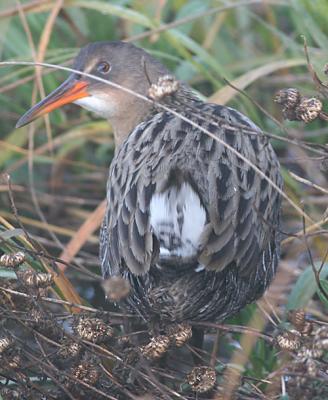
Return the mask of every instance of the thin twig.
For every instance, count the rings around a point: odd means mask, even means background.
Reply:
[[[312,182],[302,177],[301,177],[295,173],[294,173],[291,171],[289,171],[289,173],[293,178],[299,182],[303,183],[322,192],[326,194],[328,194],[328,190],[323,187]]]
[[[233,147],[209,131],[178,112],[160,103],[156,102],[156,106],[172,114],[206,134],[214,140],[221,144],[249,166],[272,186],[295,210],[308,221],[315,223],[309,215],[308,215],[265,174],[256,166],[238,151]],[[88,77],[124,91],[153,105],[154,101],[134,91],[116,83],[100,78],[92,74],[87,73],[71,68],[45,63],[22,62],[12,61],[6,61],[4,62],[0,62],[0,65],[39,65],[67,71],[77,73],[80,75]],[[251,127],[246,130],[252,131]],[[259,133],[256,129],[253,131]]]
[[[31,295],[14,290],[0,286],[0,291],[1,291],[25,298],[33,299],[33,298],[38,300],[43,301],[50,303],[64,305],[69,307],[70,308],[77,308],[81,310],[90,312],[95,313],[99,313],[99,310],[92,307],[85,306],[81,304],[71,302],[59,299],[51,298],[42,296],[32,295]],[[113,315],[122,316],[122,314],[110,312],[108,311],[102,311],[103,314],[108,314]],[[135,318],[135,315],[130,315],[126,314],[124,315],[131,318]]]
[[[323,215],[323,218],[319,221],[307,227],[307,231],[306,229],[307,234],[308,234],[315,231],[316,229],[321,227],[327,223],[328,223],[328,208],[327,208]],[[304,233],[303,229],[290,236],[282,241],[281,245],[284,246],[288,244],[294,240],[294,239],[299,238],[297,239],[302,239],[304,235]]]
[[[205,328],[213,328],[228,332],[237,333],[245,333],[253,335],[259,337],[272,344],[274,341],[273,337],[267,334],[265,334],[260,331],[253,328],[236,325],[224,324],[220,324],[209,322],[205,322],[187,321],[193,326],[197,326]]]
[[[306,234],[306,226],[304,218],[302,218],[303,228],[303,233],[304,240],[308,254],[310,260],[310,264],[316,281],[316,283],[320,291],[326,300],[328,301],[328,294],[323,287],[320,281],[320,273],[322,269],[325,262],[325,258],[322,262],[319,272],[315,266],[311,251]],[[328,254],[328,251],[326,251],[326,258]]]

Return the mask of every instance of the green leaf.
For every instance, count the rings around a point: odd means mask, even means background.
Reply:
[[[205,63],[209,66],[215,71],[223,76],[227,76],[227,72],[219,62],[218,60],[214,58],[211,54],[200,45],[191,38],[186,35],[182,32],[176,29],[172,29],[168,32],[166,32],[169,38],[174,40],[177,42],[171,42],[172,45],[178,43],[196,55],[201,59],[203,63]],[[227,78],[230,78],[229,74]]]
[[[149,28],[154,28],[155,26],[149,18],[142,14],[138,12],[128,8],[117,5],[110,4],[110,2],[106,2],[89,0],[68,0],[65,4],[66,7],[78,7],[96,10],[104,14],[108,14],[116,16],[122,18]]]
[[[18,228],[14,229],[6,230],[4,232],[0,232],[0,239],[5,240],[7,240],[17,236],[22,236],[24,235],[24,231],[22,229]]]
[[[248,71],[239,77],[230,82],[235,86],[242,90],[257,80],[271,74],[276,71],[285,68],[289,68],[297,66],[301,66],[306,63],[304,59],[298,58],[287,60],[280,60],[269,63]],[[225,104],[231,100],[236,94],[239,94],[234,88],[229,85],[226,85],[211,96],[210,100],[219,104]]]
[[[325,306],[328,307],[328,300],[326,296],[324,295],[320,289],[321,288],[317,288],[317,293],[320,299]],[[321,287],[328,296],[328,280],[320,280],[320,283]]]
[[[28,135],[26,126],[21,129],[19,130],[16,129],[9,133],[5,139],[4,137],[4,142],[14,145],[18,147],[22,147],[26,144],[28,140]],[[12,150],[6,149],[6,151],[4,151],[0,152],[0,167],[3,167],[8,160],[10,160],[14,153],[14,151]]]
[[[287,308],[288,310],[301,308],[306,306],[316,292],[318,288],[312,268],[310,264],[303,272],[298,279],[291,292],[288,299]],[[328,263],[325,263],[321,271],[320,276],[321,279],[325,279],[328,275]],[[321,264],[315,264],[315,269],[319,270]]]
[[[305,6],[305,1],[296,0],[292,0],[292,4],[296,12],[295,18],[302,28],[300,30],[304,32],[308,31],[317,44],[319,46],[323,49],[326,49],[328,46],[328,38],[320,28],[315,17],[309,12]]]
[[[16,273],[12,270],[1,268],[0,269],[0,278],[7,279],[17,279]]]

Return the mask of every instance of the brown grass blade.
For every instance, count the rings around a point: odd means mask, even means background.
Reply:
[[[26,3],[21,5],[21,9],[25,12],[35,12],[39,11],[40,12],[44,10],[45,9],[41,6],[47,4],[46,8],[52,7],[51,6],[51,1],[49,0],[35,0],[28,3]],[[4,10],[0,12],[0,18],[2,18],[11,17],[16,15],[19,13],[19,9],[17,6],[10,8]]]
[[[21,222],[27,225],[33,226],[48,231],[49,229],[54,233],[70,237],[74,236],[76,232],[74,230],[61,227],[51,224],[45,224],[44,222],[33,219],[28,217],[22,216],[20,216],[20,218]],[[12,214],[12,213],[1,210],[1,215],[9,220],[15,220],[15,218]],[[94,237],[96,236],[92,236],[87,239],[92,243],[96,243],[98,242],[98,238]]]
[[[106,206],[106,200],[103,200],[84,222],[62,252],[60,258],[67,263],[71,261],[78,252],[96,229],[98,229],[102,221],[105,212]],[[61,271],[65,271],[68,265],[60,263],[56,263]]]

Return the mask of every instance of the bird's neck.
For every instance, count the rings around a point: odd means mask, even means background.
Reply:
[[[110,119],[111,124],[114,132],[115,145],[118,146],[125,140],[134,129],[138,125],[142,122],[146,120],[152,113],[152,106],[144,102],[140,102],[140,104],[134,104],[134,106],[129,108],[127,107],[121,115]]]
[[[137,125],[151,118],[156,114],[163,111],[160,104],[179,113],[183,114],[190,112],[190,107],[194,104],[201,102],[191,91],[187,86],[182,86],[177,93],[171,96],[166,96],[156,103],[150,103],[140,100],[134,101],[130,103],[126,102],[122,108],[122,105],[120,115],[115,117],[111,117],[110,122],[113,128],[116,147],[117,146],[121,145]]]

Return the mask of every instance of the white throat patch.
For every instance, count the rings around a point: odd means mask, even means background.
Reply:
[[[110,96],[106,95],[92,95],[87,97],[76,100],[74,103],[104,118],[109,119],[114,113],[117,107],[116,103],[112,100]]]

